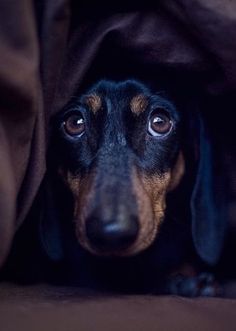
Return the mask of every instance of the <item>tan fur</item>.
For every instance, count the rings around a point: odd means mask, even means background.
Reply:
[[[146,108],[148,103],[147,98],[143,95],[141,94],[136,96],[131,100],[130,105],[131,110],[134,114],[138,115],[144,111],[145,111]]]
[[[138,211],[140,226],[140,231],[137,239],[133,246],[125,253],[129,253],[131,255],[136,254],[141,251],[149,247],[156,237],[161,223],[163,219],[166,206],[165,200],[167,188],[170,180],[170,173],[167,173],[162,176],[150,176],[148,177],[141,173],[135,172],[133,178],[133,186],[134,192],[136,196],[136,200],[138,205]]]
[[[171,180],[168,189],[168,191],[171,191],[175,189],[179,184],[184,174],[185,170],[185,164],[184,157],[182,152],[180,152],[178,156],[177,161],[174,167],[171,172]]]
[[[81,178],[78,176],[73,176],[69,171],[66,175],[65,180],[73,195],[74,199],[74,213],[73,213],[75,225],[75,230],[78,241],[83,247],[95,254],[97,253],[90,247],[85,232],[85,221],[89,212],[89,204],[93,194],[93,185],[92,187],[93,179],[93,175],[91,174]]]
[[[77,195],[78,195],[80,186],[80,177],[78,176],[73,176],[69,171],[66,176],[66,182],[74,196]]]
[[[96,114],[99,109],[101,109],[102,105],[102,101],[100,97],[99,96],[95,94],[91,94],[91,95],[85,97],[85,103],[87,104],[94,114]]]

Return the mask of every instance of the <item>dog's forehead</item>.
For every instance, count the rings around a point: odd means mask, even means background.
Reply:
[[[139,82],[135,80],[128,80],[121,82],[115,82],[104,80],[102,80],[91,88],[89,92],[90,93],[95,93],[101,96],[108,96],[111,98],[116,98],[121,96],[122,95],[130,96],[131,97],[135,95],[136,94],[149,94],[150,92],[148,88],[144,84]]]
[[[121,108],[128,106],[132,112],[137,114],[143,111],[147,105],[147,99],[150,92],[148,88],[143,84],[133,80],[130,80],[119,83],[104,80],[100,82],[94,86],[82,97],[82,101],[86,103],[95,114],[99,109],[102,109],[102,105],[105,103],[108,111],[117,106],[121,106]]]

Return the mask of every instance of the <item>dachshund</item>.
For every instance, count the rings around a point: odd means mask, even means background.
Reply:
[[[157,93],[148,85],[136,80],[115,81],[101,80],[82,94],[73,98],[53,120],[48,162],[47,191],[43,193],[46,207],[40,222],[40,241],[46,255],[53,261],[62,263],[61,272],[65,274],[67,280],[88,286],[92,284],[100,288],[118,288],[126,291],[179,294],[188,296],[213,295],[218,293],[214,278],[208,271],[219,259],[224,239],[225,220],[222,215],[219,199],[214,188],[212,150],[203,121],[197,112],[192,109],[183,110],[164,93]]]

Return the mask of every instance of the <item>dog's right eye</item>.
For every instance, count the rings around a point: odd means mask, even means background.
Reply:
[[[83,117],[80,113],[76,114],[75,113],[70,115],[63,121],[63,127],[67,135],[71,136],[72,137],[78,137],[82,136],[85,130],[85,122]]]
[[[149,120],[148,127],[148,133],[153,136],[156,137],[161,137],[165,136],[172,130],[173,126],[173,122],[169,116],[166,111],[165,111],[160,108],[161,109],[157,109],[151,116]]]

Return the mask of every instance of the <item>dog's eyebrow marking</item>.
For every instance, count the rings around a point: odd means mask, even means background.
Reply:
[[[144,111],[145,111],[146,108],[148,104],[148,101],[145,95],[141,94],[139,94],[132,98],[131,102],[130,103],[130,108],[133,113],[137,115],[138,115]]]
[[[94,114],[100,109],[101,109],[102,105],[102,101],[100,97],[96,94],[93,94],[85,96],[84,102],[87,104]]]

